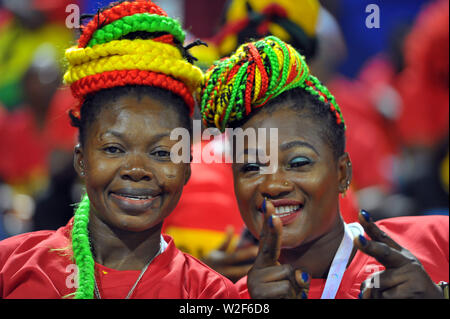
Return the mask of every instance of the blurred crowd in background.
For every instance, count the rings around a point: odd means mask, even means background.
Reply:
[[[179,18],[188,32],[187,43],[200,39],[209,45],[195,47],[190,51],[204,70],[215,60],[232,52],[243,41],[273,34],[290,43],[306,56],[312,71],[333,93],[343,112],[347,125],[347,149],[353,162],[353,177],[350,196],[356,207],[368,210],[375,219],[409,215],[441,214],[448,215],[449,167],[449,0],[325,0],[321,1],[305,0],[164,0],[156,2],[171,16]],[[64,69],[64,50],[75,43],[80,31],[67,25],[68,5],[76,4],[82,13],[96,14],[97,8],[107,6],[109,1],[78,0],[0,0],[0,239],[30,231],[57,228],[66,224],[73,214],[73,205],[79,201],[83,188],[73,168],[73,148],[77,141],[77,132],[69,123],[67,112],[75,102],[68,88],[61,85]],[[192,177],[186,187],[176,211],[166,220],[165,231],[173,236],[178,246],[198,257],[204,256],[220,244],[229,245],[225,237],[238,239],[243,227],[234,198],[231,171],[228,164],[201,164],[193,164]],[[367,19],[378,19],[379,25],[372,28]],[[380,11],[367,11],[369,4],[376,4]]]

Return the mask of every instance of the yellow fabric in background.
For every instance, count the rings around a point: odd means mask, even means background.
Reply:
[[[227,12],[226,17],[227,22],[239,20],[245,18],[247,15],[246,3],[248,2],[254,11],[258,12],[262,12],[264,8],[271,4],[278,4],[286,10],[288,19],[300,26],[308,36],[313,37],[316,33],[317,24],[320,10],[320,3],[316,0],[241,0],[233,0]],[[273,35],[280,37],[280,35],[274,34]]]
[[[4,103],[7,108],[21,102],[21,90],[17,89],[24,74],[32,61],[34,53],[39,46],[45,43],[53,45],[57,54],[58,61],[63,69],[63,60],[65,48],[74,43],[74,34],[71,29],[62,24],[47,24],[36,30],[30,30],[19,26],[12,21],[0,28],[0,103]],[[10,92],[15,89],[18,92]]]
[[[173,238],[177,248],[197,258],[200,258],[205,255],[218,248],[223,242],[225,240],[226,232],[190,228],[168,227],[165,232]],[[234,235],[230,247],[233,248],[237,243],[239,239],[239,235]]]

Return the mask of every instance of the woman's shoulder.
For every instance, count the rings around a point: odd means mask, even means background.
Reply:
[[[52,249],[60,249],[66,247],[69,243],[69,239],[67,225],[56,230],[42,230],[25,233],[13,236],[0,241],[0,267],[4,264],[9,257],[14,256],[21,256],[25,258],[31,254],[38,253],[41,251],[47,252]]]
[[[414,240],[421,239],[432,238],[448,242],[449,236],[449,216],[441,215],[425,215],[423,216],[406,216],[384,219],[376,222],[377,225],[390,236],[395,237],[400,237]]]
[[[436,282],[443,280],[448,282],[449,260],[449,217],[441,215],[428,215],[424,216],[414,216],[391,218],[376,222],[379,227],[383,231],[401,246],[411,252],[421,263],[431,278]],[[376,262],[369,257],[368,261]]]

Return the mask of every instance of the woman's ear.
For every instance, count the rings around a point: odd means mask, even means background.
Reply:
[[[83,150],[80,144],[77,144],[74,149],[74,163],[73,161],[74,168],[80,178],[84,178],[85,174],[85,170],[84,155]]]
[[[339,192],[341,193],[345,193],[348,189],[350,185],[352,178],[352,166],[349,154],[346,152],[338,158],[338,168],[339,188]]]

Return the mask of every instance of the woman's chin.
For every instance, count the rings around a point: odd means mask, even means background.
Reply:
[[[141,215],[137,216],[125,215],[120,217],[113,221],[113,226],[121,230],[131,232],[141,232],[149,230],[162,223],[159,219],[152,218],[148,218],[148,216]]]

